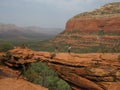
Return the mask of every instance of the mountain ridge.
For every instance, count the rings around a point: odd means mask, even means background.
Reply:
[[[54,36],[59,33],[62,29],[56,28],[49,28],[45,29],[47,28],[33,27],[21,27],[14,24],[0,24],[0,39],[5,40],[11,40],[15,38],[17,39],[15,40],[19,39],[23,39],[24,41],[26,37],[26,40],[28,40],[41,39],[39,40],[49,39],[49,38]],[[23,38],[18,38],[21,37]]]

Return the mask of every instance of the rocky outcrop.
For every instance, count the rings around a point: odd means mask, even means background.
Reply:
[[[87,33],[88,32],[96,32],[100,30],[101,29],[102,29],[106,32],[119,32],[120,34],[120,2],[114,2],[116,3],[112,3],[104,5],[104,6],[99,9],[97,9],[91,12],[87,12],[79,14],[75,16],[69,20],[68,21],[66,25],[65,31],[69,32],[79,30]]]
[[[26,62],[28,65],[29,63],[41,61],[44,62],[50,67],[57,72],[60,77],[64,80],[68,82],[72,89],[73,90],[113,90],[110,88],[115,88],[119,87],[119,83],[115,83],[120,81],[120,64],[119,59],[120,53],[103,53],[105,54],[100,53],[82,54],[78,54],[70,53],[72,54],[64,53],[51,53],[53,54],[46,52],[36,52],[31,50],[27,48],[16,48],[8,52],[12,56],[8,58],[10,59],[3,57],[6,59],[3,59],[6,65],[10,66],[11,67],[18,67],[24,64],[25,66]],[[115,85],[117,86],[112,86]],[[117,90],[119,90],[118,88]]]

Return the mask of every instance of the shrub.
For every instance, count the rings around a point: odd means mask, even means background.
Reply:
[[[0,66],[2,66],[3,65],[2,60],[2,56],[0,54]]]
[[[6,57],[7,59],[11,59],[12,55],[8,52],[6,52]]]
[[[52,70],[48,67],[47,68],[46,64],[39,62],[40,63],[36,62],[38,63],[32,63],[30,68],[22,74],[30,81],[34,83],[39,84],[45,87],[49,88],[49,90],[71,90],[70,86],[64,81],[58,78],[58,75]]]
[[[10,43],[3,43],[0,47],[0,51],[5,52],[13,48],[13,45]]]
[[[51,59],[52,59],[57,55],[55,53],[51,53],[50,58]]]
[[[98,35],[101,36],[103,36],[105,34],[103,29],[102,29],[98,31]]]
[[[35,84],[39,83],[40,79],[39,75],[36,73],[38,72],[36,72],[31,68],[29,68],[26,72],[24,68],[23,71],[24,75],[30,82],[37,83]]]

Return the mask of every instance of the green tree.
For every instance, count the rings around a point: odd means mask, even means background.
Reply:
[[[5,52],[13,48],[13,45],[11,43],[7,42],[6,43],[2,43],[0,46],[0,51]]]
[[[59,76],[51,69],[45,64],[40,62],[36,62],[38,63],[32,63],[30,69],[29,69],[26,71],[25,71],[23,75],[30,81],[34,83],[39,84],[45,87],[49,88],[49,90],[71,90],[70,86],[64,81],[57,77]]]
[[[98,32],[99,37],[100,36],[103,36],[105,33],[103,29],[100,29]]]

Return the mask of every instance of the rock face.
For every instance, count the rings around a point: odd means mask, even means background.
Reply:
[[[28,63],[37,62],[39,61],[46,62],[47,65],[57,72],[60,77],[64,80],[68,82],[72,89],[73,90],[114,90],[113,88],[117,88],[119,89],[115,89],[115,90],[119,90],[120,83],[115,83],[120,81],[120,63],[119,59],[120,53],[103,53],[105,54],[100,53],[82,54],[78,54],[70,53],[72,54],[64,53],[56,53],[52,58],[53,55],[47,52],[36,52],[26,48],[16,48],[8,52],[12,55],[11,56],[9,59],[4,59],[5,64],[11,67],[18,67],[24,64]],[[15,58],[12,57],[17,57]],[[4,57],[6,57],[5,55]]]
[[[113,3],[107,4],[99,9],[97,9],[91,12],[87,12],[79,14],[75,16],[69,20],[68,21],[66,25],[65,31],[71,32],[70,31],[80,30],[84,32],[96,32],[100,30],[101,28],[106,32],[120,32],[120,2],[115,2],[117,3]]]
[[[69,32],[71,31],[80,30],[87,33],[88,32],[96,32],[100,30],[101,28],[106,32],[120,32],[120,17],[118,18],[119,17],[114,17],[114,16],[109,18],[105,17],[101,18],[102,17],[98,18],[99,17],[95,18],[89,18],[85,17],[87,18],[84,17],[76,19],[72,19],[68,21],[66,25],[66,29],[65,30]]]
[[[115,2],[117,3],[113,3],[107,4],[99,9],[97,9],[91,12],[87,12],[79,14],[75,16],[67,21],[65,31],[56,36],[57,37],[53,39],[53,42],[59,46],[65,49],[64,46],[67,45],[71,45],[73,49],[73,52],[77,52],[81,53],[86,52],[99,52],[103,51],[104,53],[104,50],[108,52],[116,52],[120,52],[120,17],[120,2]],[[112,49],[117,47],[117,51],[114,49]]]

